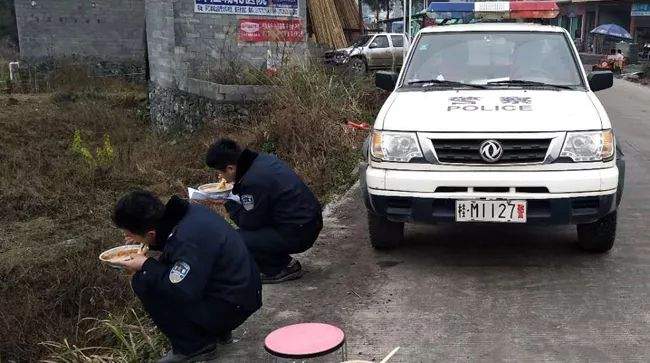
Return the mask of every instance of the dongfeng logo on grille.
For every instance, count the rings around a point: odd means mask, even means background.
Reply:
[[[503,154],[503,149],[502,144],[495,140],[486,140],[480,145],[479,152],[482,158],[487,162],[492,163],[496,162],[500,160]]]

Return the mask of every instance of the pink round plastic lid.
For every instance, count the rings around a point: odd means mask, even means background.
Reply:
[[[265,348],[271,354],[278,357],[287,358],[309,358],[322,356],[333,352],[339,349],[345,343],[345,335],[342,330],[332,325],[319,323],[302,323],[288,326],[275,330],[266,337],[265,342]]]

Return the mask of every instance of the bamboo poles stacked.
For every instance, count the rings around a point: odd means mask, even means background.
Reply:
[[[345,47],[347,42],[343,29],[343,25],[335,4],[335,0],[309,0],[308,4],[309,8],[311,21],[316,38],[317,41],[321,44],[330,46],[334,48],[340,48]]]
[[[335,0],[335,4],[344,30],[351,30],[362,31],[363,27],[363,22],[361,17],[359,13],[359,9],[357,4],[355,0]]]

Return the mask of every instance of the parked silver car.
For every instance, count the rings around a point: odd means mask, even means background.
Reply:
[[[403,62],[405,53],[408,51],[409,42],[407,37],[403,34],[399,33],[379,33],[363,35],[358,39],[349,47],[335,50],[325,54],[325,60],[326,64],[339,65],[349,65],[354,72],[360,74],[367,72],[369,70],[377,70],[396,69],[401,67]]]

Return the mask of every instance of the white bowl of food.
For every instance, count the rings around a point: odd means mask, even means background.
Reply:
[[[220,182],[214,183],[205,184],[198,187],[198,189],[201,193],[205,194],[214,199],[224,199],[230,195],[232,190],[234,186],[233,183],[229,183],[225,180],[221,180]]]
[[[116,247],[103,252],[99,256],[100,261],[107,264],[112,267],[117,268],[122,268],[117,262],[127,261],[137,254],[146,254],[148,249],[146,246],[144,247],[140,245],[124,245],[122,246]]]

